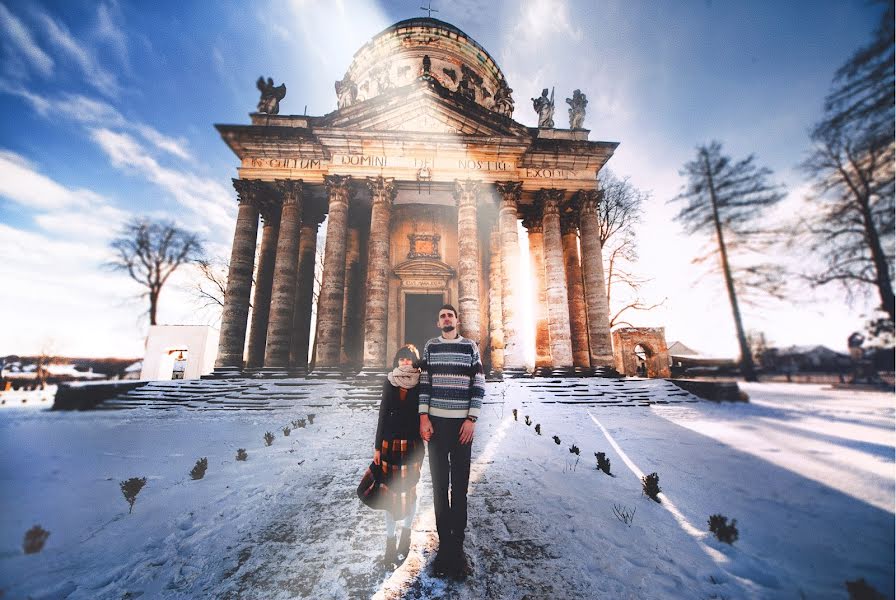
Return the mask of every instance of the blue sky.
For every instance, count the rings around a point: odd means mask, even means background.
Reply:
[[[0,354],[34,352],[49,341],[60,354],[140,356],[146,324],[128,278],[102,269],[107,243],[123,220],[136,213],[164,216],[203,233],[211,254],[227,255],[235,216],[235,196],[229,182],[238,163],[212,126],[216,123],[246,123],[259,97],[254,82],[260,74],[288,84],[282,114],[324,114],[336,108],[333,82],[344,74],[355,51],[381,29],[398,20],[421,15],[420,2],[344,2],[297,0],[290,2],[139,3],[135,2],[0,2],[0,110],[0,275],[5,283],[1,303]],[[793,2],[686,1],[661,3],[536,0],[525,2],[464,2],[434,2],[435,16],[456,25],[485,47],[503,70],[516,98],[515,119],[530,126],[537,122],[528,100],[550,85],[562,99],[579,87],[590,99],[585,123],[593,139],[622,142],[609,167],[652,194],[641,228],[641,272],[653,280],[645,293],[668,300],[662,308],[639,318],[637,324],[666,326],[669,342],[678,339],[711,354],[733,354],[737,349],[722,286],[688,263],[703,241],[682,236],[666,203],[682,185],[677,172],[698,143],[718,138],[735,158],[754,152],[792,192],[774,220],[802,210],[807,185],[796,168],[808,146],[807,128],[817,119],[834,70],[869,38],[883,8],[863,1]],[[774,303],[746,310],[747,327],[763,329],[778,343],[824,343],[840,349],[867,307],[862,299],[847,307],[843,294],[834,289],[805,296],[799,304]],[[161,297],[161,323],[205,322],[209,318],[189,300],[190,273],[184,272]]]

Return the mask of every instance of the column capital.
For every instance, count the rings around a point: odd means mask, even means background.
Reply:
[[[547,189],[543,189],[539,190],[536,196],[536,204],[540,206],[544,216],[560,215],[560,206],[565,194],[565,190],[551,188]]]
[[[334,190],[339,191],[348,191],[352,178],[350,175],[325,175],[324,178],[325,184],[329,191],[333,192]]]
[[[481,183],[476,180],[469,179],[465,180],[455,180],[455,184],[453,192],[454,197],[458,206],[465,205],[476,205]]]
[[[275,189],[282,195],[282,205],[295,204],[300,204],[303,193],[303,180],[283,179],[276,179],[273,184]]]
[[[524,228],[531,234],[543,233],[543,228],[541,207],[536,205],[531,205],[520,211],[522,214],[522,223]]]
[[[561,231],[561,235],[577,234],[578,230],[578,214],[562,213],[560,223]]]
[[[522,183],[518,181],[510,181],[506,182],[495,182],[496,188],[501,196],[501,207],[512,208],[516,209],[518,203],[521,197],[522,187]]]
[[[397,190],[394,183],[394,178],[385,178],[381,176],[375,177],[367,177],[366,184],[371,194],[374,203],[383,202],[391,204]]]
[[[580,214],[596,214],[601,200],[601,193],[597,190],[584,190],[577,193],[578,203],[578,207]]]
[[[260,214],[262,219],[266,224],[275,222],[279,219],[280,213],[281,203],[269,184],[258,179],[247,180],[245,179],[232,179],[233,184],[240,198],[240,203],[246,203],[250,204],[256,208]]]
[[[260,195],[263,189],[263,184],[261,180],[253,179],[244,179],[232,178],[232,184],[238,196],[238,200],[240,204],[255,204],[255,198]]]

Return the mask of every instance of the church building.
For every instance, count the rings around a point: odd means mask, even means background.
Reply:
[[[447,302],[457,307],[461,334],[478,342],[487,369],[492,375],[517,376],[526,373],[521,334],[526,328],[534,329],[538,373],[601,374],[614,366],[599,235],[597,175],[619,144],[588,140],[589,132],[581,127],[587,100],[577,89],[569,100],[569,128],[555,127],[553,91],[531,101],[539,116],[539,127],[527,127],[512,119],[517,104],[503,73],[487,51],[458,28],[433,18],[413,18],[389,26],[358,50],[344,77],[335,83],[335,111],[322,116],[278,115],[285,87],[258,80],[263,99],[248,125],[217,125],[220,135],[240,160],[235,187],[239,202],[215,372],[218,376],[311,374],[324,376],[386,371],[396,350],[407,341],[419,346],[436,334],[437,309]],[[327,220],[313,350],[309,353],[318,228]],[[518,232],[520,219],[528,237],[534,295],[523,298]],[[523,322],[515,308],[522,303],[532,304],[534,321]]]

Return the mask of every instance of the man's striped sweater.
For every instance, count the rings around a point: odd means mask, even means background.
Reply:
[[[485,391],[485,383],[479,350],[474,341],[459,336],[451,341],[442,337],[430,339],[425,345],[423,351],[423,363],[420,378],[419,413],[431,416],[462,419],[468,416],[478,417],[480,412]]]

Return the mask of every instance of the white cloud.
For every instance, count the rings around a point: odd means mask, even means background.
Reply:
[[[214,229],[216,234],[232,230],[235,207],[231,192],[216,181],[162,166],[131,136],[104,128],[91,129],[91,137],[108,156],[113,166],[125,172],[132,173],[143,177],[166,191],[192,213],[190,217],[194,228],[207,232]]]
[[[54,60],[39,47],[33,38],[30,29],[19,19],[8,10],[4,5],[0,3],[0,30],[2,30],[5,41],[4,45],[10,51],[17,51],[43,76],[50,76],[54,68]]]
[[[120,87],[116,77],[101,66],[95,54],[76,39],[71,34],[63,24],[59,23],[43,12],[38,17],[43,24],[47,35],[57,48],[65,53],[76,63],[83,73],[87,83],[105,95],[116,98],[120,91]]]
[[[95,33],[97,39],[108,44],[112,48],[120,63],[126,70],[130,72],[130,59],[124,27],[117,22],[121,20],[120,10],[116,1],[108,3],[101,3],[97,8],[97,19]]]
[[[116,108],[104,101],[78,94],[66,93],[53,97],[44,97],[33,93],[22,87],[0,83],[0,91],[21,97],[28,102],[35,111],[43,117],[50,119],[65,118],[82,125],[100,125],[106,127],[114,127],[129,130],[137,133],[157,148],[179,158],[191,161],[192,157],[186,138],[169,136],[146,124],[125,118]]]
[[[73,190],[65,187],[36,171],[34,166],[21,156],[11,152],[0,150],[0,194],[26,208],[41,210],[53,210],[65,208],[88,208],[93,204],[104,201],[99,195],[89,190],[77,189]]]
[[[511,36],[521,39],[527,45],[544,40],[545,43],[552,43],[557,39],[567,36],[577,42],[582,40],[582,30],[573,24],[570,16],[569,5],[565,0],[530,0],[521,4],[519,20]]]

